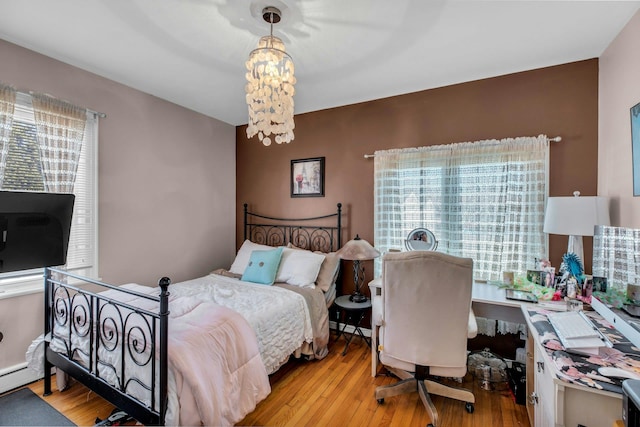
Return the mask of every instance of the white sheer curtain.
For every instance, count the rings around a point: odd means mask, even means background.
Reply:
[[[16,97],[16,90],[10,86],[0,84],[0,187],[1,189],[4,178],[4,173],[6,165],[13,120]]]
[[[627,284],[633,284],[640,285],[640,229],[609,226],[596,226],[594,238],[593,261],[593,276],[604,277],[608,279],[608,286],[621,292],[626,292]]]
[[[87,113],[85,109],[51,97],[46,95],[32,93],[32,100],[37,132],[37,137],[40,153],[45,191],[60,193],[73,193],[74,184],[83,141],[87,118]]]
[[[522,272],[534,267],[535,258],[548,255],[547,239],[543,231],[544,213],[548,187],[549,143],[547,136],[541,135],[537,137],[524,137],[460,143],[425,147],[379,151],[375,152],[374,215],[374,228],[375,246],[382,251],[404,248],[404,242],[411,229],[425,227],[433,231],[438,241],[438,251],[474,259],[474,275],[476,279],[499,280],[503,271]],[[380,263],[376,262],[376,273],[379,273]]]

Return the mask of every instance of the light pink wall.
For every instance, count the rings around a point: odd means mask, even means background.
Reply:
[[[640,11],[630,21],[600,57],[599,82],[599,139],[598,162],[598,194],[612,198],[611,211],[612,225],[635,228],[640,228],[640,197],[633,197],[632,160],[631,155],[632,151],[630,121],[630,108],[640,101]]]
[[[168,276],[175,282],[203,275],[218,267],[231,265],[235,251],[235,127],[17,46],[0,40],[0,80],[23,90],[41,91],[108,115],[100,121],[99,138],[99,269],[102,280],[118,284],[130,282],[152,285],[162,276]],[[0,369],[22,362],[28,345],[42,330],[42,312],[29,310],[35,300],[31,297],[0,299],[0,331],[6,336],[0,344]]]

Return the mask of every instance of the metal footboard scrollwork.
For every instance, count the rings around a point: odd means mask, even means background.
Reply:
[[[271,246],[287,246],[289,243],[299,248],[315,251],[330,252],[337,250],[341,245],[341,214],[342,204],[338,203],[336,212],[331,214],[313,217],[297,219],[271,217],[253,213],[248,211],[248,204],[244,203],[244,240],[248,239],[255,243]],[[328,225],[322,225],[324,220]],[[335,220],[335,225],[331,224]]]
[[[45,274],[45,395],[51,394],[51,367],[56,366],[143,424],[164,425],[167,403],[168,351],[168,288],[170,280],[163,277],[159,282],[160,296],[151,295],[85,278],[59,269],[47,268]],[[88,291],[85,287],[98,288],[97,292]]]

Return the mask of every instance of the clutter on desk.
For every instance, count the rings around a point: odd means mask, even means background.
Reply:
[[[535,259],[535,269],[527,270],[525,275],[517,275],[511,288],[531,292],[541,301],[568,301],[572,307],[578,305],[578,301],[583,304],[585,309],[589,309],[592,294],[595,290],[606,289],[606,278],[599,277],[596,281],[590,276],[584,274],[584,270],[581,259],[573,253],[566,253],[563,257],[563,262],[558,270],[546,259]]]
[[[603,366],[620,368],[636,373],[640,373],[640,353],[634,345],[610,323],[594,312],[585,313],[612,344],[613,348],[603,347],[597,355],[582,355],[566,351],[557,336],[553,327],[549,322],[547,316],[548,310],[535,308],[528,310],[528,315],[538,335],[543,346],[556,366],[559,378],[563,381],[618,393],[622,392],[621,386],[623,379],[606,377],[599,374],[598,369]]]
[[[619,309],[623,309],[625,305],[637,305],[633,301],[629,299],[627,293],[620,290],[616,288],[610,287],[604,292],[594,290],[592,296],[596,298],[604,304],[610,307]]]

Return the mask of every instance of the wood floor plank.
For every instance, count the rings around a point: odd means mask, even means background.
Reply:
[[[350,344],[346,356],[341,356],[345,341],[342,337],[337,341],[331,341],[329,355],[321,361],[290,361],[270,377],[272,392],[268,397],[257,405],[256,409],[236,425],[243,426],[308,426],[312,427],[335,426],[360,427],[371,426],[382,427],[415,425],[424,427],[430,420],[417,393],[386,398],[384,404],[378,404],[375,398],[375,390],[378,386],[392,384],[398,380],[394,377],[386,375],[383,368],[375,379],[370,376],[370,349],[362,340],[356,339]],[[443,427],[530,427],[525,406],[516,404],[509,391],[489,391],[481,389],[477,381],[467,374],[462,384],[450,383],[473,390],[476,400],[474,414],[466,413],[464,402],[432,396],[440,418]],[[97,416],[104,420],[114,407],[78,383],[63,392],[58,392],[53,381],[54,392],[44,399],[78,425],[93,425]],[[27,386],[42,397],[43,380]]]

